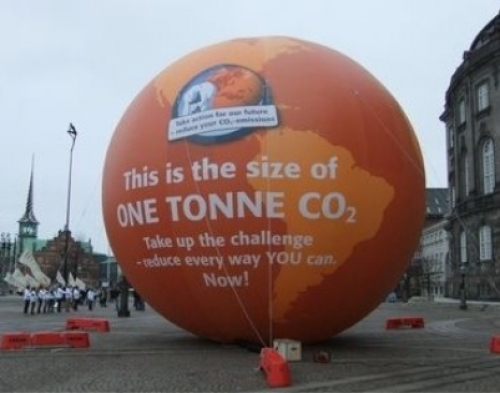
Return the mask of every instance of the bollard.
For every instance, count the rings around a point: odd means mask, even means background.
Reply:
[[[281,354],[272,348],[263,348],[260,355],[261,359],[261,368],[266,374],[268,387],[275,388],[286,387],[291,385],[291,378],[288,364]]]

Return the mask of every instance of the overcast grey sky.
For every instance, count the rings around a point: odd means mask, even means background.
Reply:
[[[410,120],[419,139],[425,160],[428,187],[447,187],[444,125],[439,120],[450,78],[478,31],[500,11],[499,0],[251,0],[92,0],[78,1],[56,0],[0,0],[0,178],[1,184],[0,215],[0,232],[16,233],[19,219],[25,210],[32,155],[35,155],[34,208],[39,225],[39,237],[48,239],[64,228],[71,138],[66,132],[71,121],[79,132],[73,158],[73,179],[70,228],[79,240],[92,239],[96,251],[109,252],[101,212],[101,174],[108,142],[126,108],[140,90],[163,69],[179,58],[204,46],[234,38],[254,36],[285,35],[319,43],[340,51],[358,62],[379,79],[400,103]]]

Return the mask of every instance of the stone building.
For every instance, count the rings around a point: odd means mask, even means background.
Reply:
[[[462,61],[453,74],[445,96],[445,108],[440,118],[445,124],[447,140],[448,178],[450,194],[451,211],[448,220],[447,229],[449,233],[452,276],[449,287],[451,296],[471,299],[500,299],[500,263],[498,259],[500,252],[500,72],[500,13],[485,25],[473,40],[469,49],[464,52]]]
[[[421,296],[429,299],[448,296],[447,282],[450,276],[449,259],[449,247],[448,236],[445,227],[447,221],[445,217],[449,214],[448,188],[426,188],[426,209],[424,226],[418,247],[409,263],[407,270],[401,279],[396,290],[398,297],[405,300],[415,296]]]
[[[33,253],[36,260],[45,274],[54,281],[58,270],[63,271],[65,262],[68,274],[71,273],[74,278],[79,278],[88,286],[95,288],[100,287],[100,265],[93,254],[92,247],[90,242],[80,242],[72,238],[71,233],[69,233],[68,244],[68,256],[66,260],[65,253],[66,231],[59,231],[57,236],[52,239],[46,240],[44,245]]]
[[[29,269],[20,263],[18,263],[19,257],[24,251],[31,251],[36,261],[45,275],[47,275],[55,284],[55,280],[58,270],[64,276],[64,270],[75,278],[79,278],[87,285],[95,288],[101,285],[101,258],[94,254],[90,240],[87,242],[75,240],[71,235],[70,231],[59,231],[57,235],[52,239],[38,239],[38,227],[39,223],[34,214],[33,195],[33,167],[32,167],[27,200],[25,211],[21,218],[18,222],[19,226],[15,247],[14,257],[15,263],[13,267],[20,269],[22,273],[29,273]]]
[[[421,295],[430,298],[440,298],[448,296],[447,284],[451,274],[451,270],[449,264],[449,247],[448,234],[446,230],[447,221],[445,217],[449,214],[448,193],[448,189],[444,188],[428,188],[426,191],[426,218],[420,241],[419,262],[421,266],[422,278],[421,285],[422,291]]]

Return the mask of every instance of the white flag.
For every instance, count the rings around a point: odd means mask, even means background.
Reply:
[[[10,272],[9,272],[5,275],[4,280],[4,281],[8,283],[8,284],[13,286],[17,286],[18,283],[17,282]]]
[[[75,287],[76,285],[75,281],[71,272],[70,272],[68,276],[68,285],[71,287]]]
[[[63,286],[66,286],[66,283],[60,272],[61,271],[58,271],[56,277],[56,281]]]
[[[33,277],[35,278],[38,283],[45,287],[50,287],[51,281],[42,271],[39,265],[33,255],[31,251],[27,250],[21,254],[19,258],[19,262],[29,267]]]
[[[36,261],[35,261],[31,251],[27,250],[20,255],[19,259],[19,263],[20,263],[27,266],[31,269],[34,267],[35,269],[37,265]]]
[[[75,284],[80,290],[84,290],[86,289],[86,285],[81,279],[77,277],[75,280]]]
[[[28,274],[25,275],[26,282],[27,281],[29,286],[33,288],[39,288],[40,284],[37,280],[30,275]]]
[[[11,273],[7,273],[4,279],[8,284],[14,287],[15,287],[16,291],[21,291],[26,288],[26,285],[22,285],[19,281],[15,279]]]
[[[29,285],[26,279],[23,274],[19,269],[20,268],[16,268],[14,272],[11,276],[14,281],[16,282],[18,287],[26,288]]]

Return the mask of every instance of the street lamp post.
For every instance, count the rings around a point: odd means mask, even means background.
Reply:
[[[462,310],[467,310],[466,290],[465,275],[465,266],[463,263],[461,266],[461,272],[460,293],[460,304],[459,308]]]
[[[64,252],[63,273],[63,277],[67,285],[68,282],[68,254],[70,230],[69,231],[70,213],[71,196],[72,174],[73,152],[76,140],[77,135],[77,131],[72,123],[70,123],[69,128],[66,132],[72,137],[72,142],[70,150],[69,169],[68,187],[67,194],[66,216],[65,229],[65,243]]]

